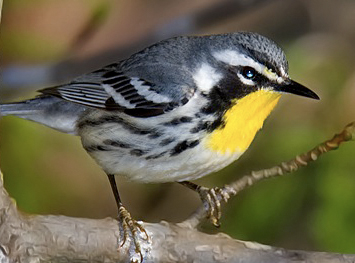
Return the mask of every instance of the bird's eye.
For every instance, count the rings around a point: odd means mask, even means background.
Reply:
[[[241,72],[242,74],[246,79],[250,79],[251,80],[255,78],[256,74],[255,68],[254,70],[252,67],[243,67]]]

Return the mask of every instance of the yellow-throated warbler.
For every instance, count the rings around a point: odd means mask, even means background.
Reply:
[[[242,155],[251,143],[256,133],[262,126],[265,119],[277,103],[282,93],[291,93],[311,98],[319,99],[315,93],[290,79],[288,75],[288,63],[282,50],[273,41],[254,33],[243,32],[227,34],[191,37],[178,37],[159,42],[143,50],[120,62],[109,65],[91,73],[80,76],[67,84],[40,90],[41,95],[33,99],[20,102],[0,105],[1,116],[13,115],[40,123],[63,132],[79,135],[85,149],[105,171],[109,178],[119,210],[119,218],[135,236],[138,228],[144,231],[130,216],[121,203],[113,175],[122,175],[133,181],[145,183],[180,182],[194,189],[194,185],[184,181],[199,178],[226,166]]]

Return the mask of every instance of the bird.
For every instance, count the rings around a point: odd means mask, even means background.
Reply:
[[[290,78],[288,74],[288,63],[284,52],[277,44],[268,38],[253,32],[233,32],[224,34],[193,36],[180,36],[161,41],[142,50],[121,61],[110,64],[90,73],[79,76],[68,83],[41,89],[38,96],[24,101],[0,104],[0,116],[13,115],[45,125],[62,132],[79,136],[83,147],[105,172],[108,177],[118,209],[118,221],[122,223],[124,231],[123,244],[129,237],[133,241],[136,251],[140,253],[140,246],[137,233],[146,231],[130,214],[122,203],[116,184],[115,175],[123,176],[134,182],[143,183],[155,183],[178,182],[198,192],[203,202],[207,204],[208,214],[213,224],[218,225],[220,216],[216,192],[189,181],[194,180],[220,170],[235,161],[246,151],[268,116],[278,102],[282,94],[288,93],[319,100],[317,94]]]

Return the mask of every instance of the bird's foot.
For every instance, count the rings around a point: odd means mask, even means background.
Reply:
[[[134,247],[134,251],[138,257],[134,256],[131,256],[131,262],[138,263],[143,261],[143,258],[141,242],[149,242],[149,237],[146,231],[142,225],[132,218],[130,213],[126,209],[125,207],[121,205],[118,212],[118,220],[122,227],[121,233],[123,238],[119,248],[122,248],[128,240]]]
[[[220,225],[220,220],[222,215],[221,208],[221,201],[227,202],[229,200],[230,196],[233,192],[232,189],[226,188],[221,188],[217,187],[209,188],[201,186],[199,186],[196,190],[199,194],[207,212],[207,217],[211,222],[214,226],[219,227]]]

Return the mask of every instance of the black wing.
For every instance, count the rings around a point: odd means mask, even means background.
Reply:
[[[121,110],[133,116],[156,116],[180,104],[168,97],[160,94],[154,90],[154,84],[139,78],[129,77],[117,70],[118,64],[113,64],[96,71],[82,76],[67,84],[40,90],[41,93],[56,96],[68,101],[96,108],[111,110]],[[186,103],[185,100],[182,104]]]

